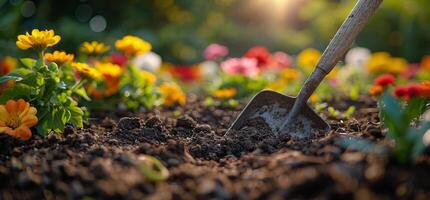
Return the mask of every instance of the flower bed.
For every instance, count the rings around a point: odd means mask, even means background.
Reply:
[[[303,139],[292,138],[287,135],[276,136],[265,122],[257,119],[248,122],[239,130],[223,135],[250,98],[262,89],[270,89],[292,95],[296,94],[306,77],[310,74],[322,54],[316,49],[305,49],[295,57],[282,52],[272,52],[261,46],[252,48],[239,57],[229,57],[228,47],[217,44],[210,45],[204,53],[207,61],[189,66],[176,66],[170,63],[162,63],[159,56],[150,51],[152,45],[139,37],[127,35],[115,42],[115,51],[107,44],[95,41],[82,43],[76,55],[60,51],[46,52],[62,39],[51,30],[33,31],[17,37],[17,47],[23,50],[33,50],[35,57],[17,60],[9,57],[2,60],[0,74],[0,159],[1,197],[5,199],[140,199],[149,197],[156,199],[267,199],[300,198],[349,198],[364,199],[429,198],[430,117],[428,109],[430,93],[430,78],[429,57],[424,57],[420,64],[409,64],[405,59],[393,57],[385,52],[374,53],[362,48],[354,48],[346,55],[345,62],[328,75],[309,102],[322,117],[328,120],[332,130],[325,135],[316,135]]]
[[[350,141],[361,139],[380,145],[389,145],[381,128],[375,102],[367,99],[356,101],[338,102],[336,109],[344,109],[351,104],[356,105],[357,110],[350,120],[341,121],[331,118],[330,125],[334,128],[327,136],[305,141],[296,141],[286,138],[279,140],[269,133],[257,133],[255,127],[246,127],[236,134],[223,138],[223,134],[242,106],[230,108],[207,106],[200,100],[191,100],[183,107],[177,110],[163,109],[140,113],[119,113],[107,116],[103,113],[82,130],[67,126],[64,135],[51,134],[45,137],[36,136],[27,143],[3,135],[1,139],[1,171],[3,194],[23,199],[37,199],[52,196],[59,198],[81,198],[86,197],[123,199],[141,199],[148,196],[157,199],[205,199],[209,198],[230,199],[281,198],[356,198],[361,199],[374,198],[415,198],[428,196],[429,174],[425,163],[429,163],[429,148],[417,164],[399,165],[394,159],[385,156],[377,146],[356,143],[354,147],[346,148]],[[167,180],[160,182],[151,182],[139,170],[141,163],[138,158],[145,155],[156,156],[167,168],[170,174]],[[178,110],[182,113],[180,117],[175,117]],[[324,112],[323,116],[329,117],[329,112]]]

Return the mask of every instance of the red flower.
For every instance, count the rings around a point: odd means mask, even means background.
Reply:
[[[257,46],[248,50],[244,57],[251,58],[253,58],[257,60],[257,64],[259,68],[263,68],[272,63],[272,56],[270,52],[265,47],[261,46]]]
[[[399,86],[395,88],[394,93],[395,96],[404,100],[408,100],[412,98],[417,98],[422,96],[422,92],[421,87],[420,85],[410,85],[408,86]]]
[[[377,85],[384,87],[390,85],[394,84],[395,78],[393,75],[389,74],[385,74],[383,75],[382,75],[378,77],[374,80],[374,84]]]
[[[394,91],[394,96],[397,96],[395,97],[399,98],[406,100],[409,99],[408,94],[408,87],[406,86],[399,86],[395,88]]]
[[[123,66],[127,63],[128,59],[126,56],[120,53],[115,53],[111,55],[110,56],[109,58],[111,63],[116,64],[122,66]]]
[[[182,81],[186,82],[190,82],[200,80],[201,76],[199,67],[197,65],[195,66],[177,66],[173,67],[170,69],[170,73],[176,78],[180,79]]]

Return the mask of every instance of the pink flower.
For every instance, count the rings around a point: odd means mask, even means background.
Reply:
[[[273,54],[273,58],[275,63],[275,68],[286,68],[291,66],[292,64],[292,58],[287,54],[283,52],[278,51]]]
[[[212,44],[211,44],[205,49],[204,54],[205,59],[210,60],[216,60],[225,56],[228,55],[229,51],[227,47],[214,43]]]
[[[259,73],[259,69],[257,66],[257,60],[252,58],[231,58],[221,63],[221,67],[224,72],[228,74],[238,74],[246,76],[255,76]]]

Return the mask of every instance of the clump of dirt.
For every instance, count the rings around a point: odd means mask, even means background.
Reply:
[[[232,108],[205,106],[202,100],[190,97],[190,101],[183,107],[147,111],[139,113],[128,112],[112,113],[96,113],[91,120],[89,125],[82,129],[78,129],[68,126],[63,135],[51,134],[44,138],[36,135],[30,141],[24,142],[0,134],[0,199],[192,199],[301,199],[305,198],[332,199],[430,199],[430,165],[429,150],[415,163],[407,166],[399,165],[387,156],[374,152],[360,152],[345,146],[342,140],[347,139],[365,139],[381,145],[390,144],[381,128],[375,103],[369,99],[336,103],[338,109],[345,109],[350,104],[356,105],[357,111],[350,120],[329,119],[327,112],[322,114],[329,122],[333,130],[326,135],[302,140],[275,136],[261,119],[251,120],[240,130],[224,135],[230,124],[239,113],[243,106]],[[148,181],[139,169],[139,163],[137,158],[142,155],[150,155],[156,157],[168,168],[170,175],[166,181],[155,183]]]

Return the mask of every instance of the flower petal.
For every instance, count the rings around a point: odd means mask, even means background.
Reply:
[[[9,113],[16,112],[17,112],[17,102],[14,100],[8,100],[6,103],[6,109]]]
[[[4,105],[0,105],[0,122],[6,122],[6,121],[9,117],[9,113]]]

